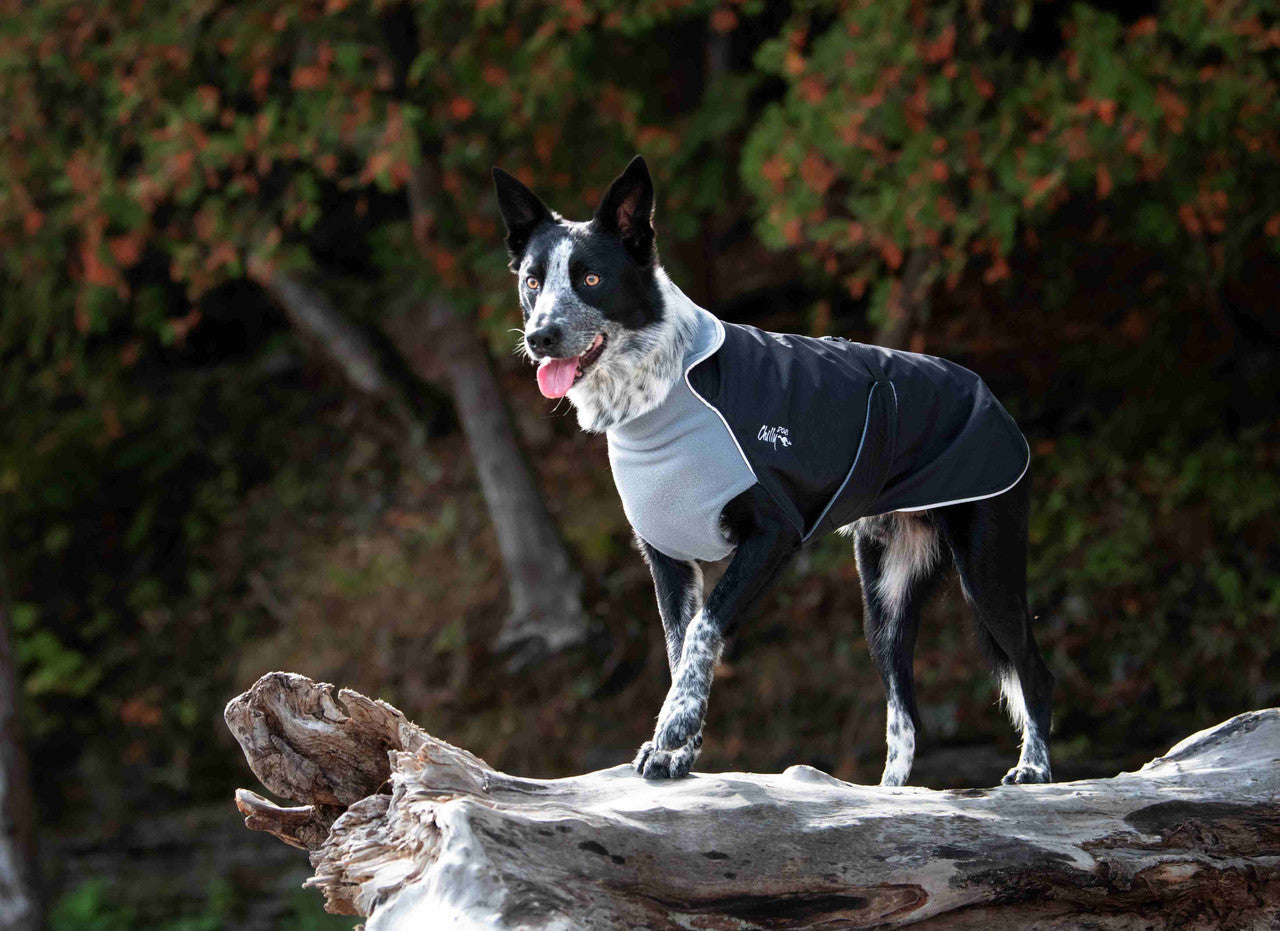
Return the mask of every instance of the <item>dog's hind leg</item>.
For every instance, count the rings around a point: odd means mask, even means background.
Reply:
[[[864,629],[871,657],[883,680],[887,701],[887,757],[880,785],[899,786],[905,783],[911,771],[915,748],[915,734],[918,721],[914,691],[913,660],[921,609],[941,574],[937,531],[928,517],[891,514],[859,521],[854,527],[856,556],[862,585],[864,606]]]
[[[1025,476],[1015,487],[996,497],[940,509],[936,512],[942,534],[952,551],[965,596],[974,609],[979,642],[995,667],[1008,713],[1023,737],[1019,763],[1004,776],[1003,783],[1041,783],[1051,781],[1048,741],[1054,680],[1034,640],[1026,592],[1027,529],[1029,509],[1030,476]]]

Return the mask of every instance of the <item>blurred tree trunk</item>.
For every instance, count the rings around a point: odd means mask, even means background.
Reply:
[[[398,327],[388,332],[402,363],[426,384],[434,368],[442,369],[450,384],[452,397],[469,445],[506,569],[512,611],[497,644],[501,649],[528,640],[539,640],[552,651],[582,642],[586,625],[580,602],[581,580],[545,506],[519,445],[485,351],[469,323],[451,309],[443,298],[432,298],[423,316],[424,327]],[[250,277],[273,296],[295,328],[328,357],[356,390],[387,402],[397,417],[422,433],[426,429],[415,413],[416,407],[384,363],[369,336],[337,310],[325,294],[297,277],[258,262],[250,267]]]
[[[37,931],[42,925],[33,796],[19,713],[20,690],[12,647],[8,595],[4,567],[0,565],[0,931]]]
[[[424,383],[406,384],[403,372],[394,371],[393,361],[406,365],[402,360],[387,360],[369,334],[336,309],[327,294],[297,276],[274,268],[262,261],[250,261],[249,277],[272,296],[296,331],[339,369],[348,383],[362,393],[384,402],[396,418],[410,430],[415,444],[424,440],[429,426],[429,413],[423,410],[422,398],[429,390]]]
[[[471,452],[506,571],[512,608],[499,635],[498,646],[504,648],[528,641],[539,641],[553,652],[584,641],[587,625],[581,602],[582,579],[550,515],[519,442],[487,352],[471,322],[455,310],[444,295],[435,294],[414,320],[403,320],[394,329],[401,349],[418,372],[427,366],[443,369]]]
[[[427,302],[425,312],[412,321],[402,321],[392,339],[420,375],[428,365],[444,369],[498,541],[507,576],[511,608],[498,639],[499,649],[537,641],[553,652],[584,642],[588,629],[581,603],[582,578],[545,504],[531,468],[521,448],[488,353],[472,322],[457,311],[439,290]],[[438,182],[433,164],[424,158],[415,166],[408,187],[415,243],[422,249],[429,224],[428,190]]]
[[[929,317],[931,288],[937,276],[939,264],[934,250],[926,248],[915,248],[908,254],[899,287],[897,285],[888,304],[886,319],[878,326],[875,338],[876,344],[890,348],[907,349],[913,332],[925,323]]]

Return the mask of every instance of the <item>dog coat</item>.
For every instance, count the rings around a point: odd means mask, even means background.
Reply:
[[[717,560],[733,550],[720,521],[724,505],[758,482],[786,514],[801,544],[863,517],[895,511],[911,511],[993,497],[1013,487],[1029,467],[1029,448],[1018,427],[977,374],[946,360],[828,337],[816,338],[766,332],[754,327],[725,323],[699,307],[697,334],[685,358],[684,375],[655,409],[607,432],[611,468],[626,514],[639,537],[659,551],[675,559]]]

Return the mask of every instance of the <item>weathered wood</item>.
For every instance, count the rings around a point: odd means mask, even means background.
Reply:
[[[1273,928],[1280,916],[1280,709],[1249,712],[1188,738],[1135,773],[1071,783],[942,791],[855,786],[803,765],[778,774],[696,774],[679,781],[644,781],[624,765],[577,777],[539,781],[501,774],[473,755],[426,734],[389,705],[295,675],[273,672],[228,706],[227,719],[254,771],[272,791],[307,805],[283,810],[243,790],[237,798],[249,825],[311,850],[314,879],[331,911],[367,915],[367,931],[423,927],[728,929],[893,927],[911,924],[924,928],[1077,928],[1085,918],[1092,928]]]

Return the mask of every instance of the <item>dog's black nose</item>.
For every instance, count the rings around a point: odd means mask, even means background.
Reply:
[[[555,355],[560,345],[563,334],[562,328],[557,324],[553,323],[543,327],[526,336],[526,341],[532,351],[546,355]]]

